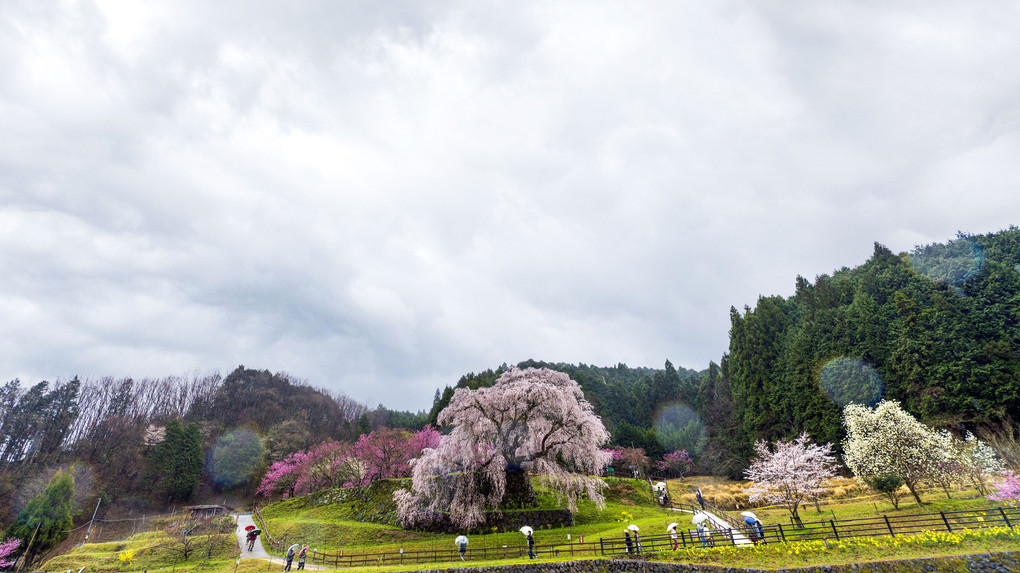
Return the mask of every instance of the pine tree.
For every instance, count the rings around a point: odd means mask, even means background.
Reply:
[[[363,435],[369,434],[371,431],[371,425],[367,414],[363,414],[358,420],[355,427],[355,431],[359,437]]]
[[[195,422],[183,428],[179,420],[171,420],[166,427],[166,436],[163,442],[157,445],[150,453],[150,464],[158,490],[162,492],[165,503],[170,504],[180,501],[190,500],[198,486],[204,464],[204,457],[201,442],[201,431]]]
[[[3,537],[16,538],[22,540],[21,547],[26,547],[26,563],[30,563],[43,553],[67,537],[68,533],[72,526],[72,501],[74,494],[73,465],[71,470],[57,472],[42,492],[30,501],[7,530]]]

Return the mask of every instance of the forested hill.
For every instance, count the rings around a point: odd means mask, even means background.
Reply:
[[[760,297],[754,309],[731,310],[731,339],[725,374],[734,407],[728,428],[719,428],[715,439],[745,446],[755,439],[786,437],[805,429],[817,440],[839,443],[841,438],[840,407],[849,401],[872,403],[882,398],[896,399],[923,421],[936,426],[990,430],[1020,420],[1020,286],[1020,228],[985,235],[963,235],[945,244],[931,244],[897,256],[877,243],[872,257],[859,267],[817,277],[814,284],[798,276],[793,297]]]
[[[798,276],[793,297],[762,296],[754,308],[731,309],[731,338],[728,352],[702,372],[674,368],[668,361],[662,369],[556,364],[527,361],[516,366],[544,366],[565,372],[578,381],[613,435],[615,445],[642,447],[653,456],[680,446],[694,453],[702,471],[738,475],[745,468],[755,440],[793,437],[806,429],[816,441],[840,444],[843,437],[841,407],[850,402],[872,404],[883,398],[899,400],[908,411],[933,426],[972,430],[983,436],[1020,431],[1020,260],[1020,229],[1012,227],[997,233],[961,236],[947,243],[923,246],[899,255],[876,243],[873,256],[860,266],[817,277],[813,283]],[[489,386],[508,366],[462,377],[455,387]],[[453,394],[454,386],[437,393],[430,416],[432,423]]]
[[[742,475],[756,439],[790,438],[807,429],[815,441],[841,444],[841,407],[850,401],[871,404],[883,398],[896,399],[923,421],[936,426],[973,431],[985,441],[1012,436],[1014,457],[1020,456],[1020,280],[1020,228],[983,235],[960,235],[957,239],[896,255],[879,244],[865,263],[808,281],[798,276],[794,295],[761,297],[754,308],[731,309],[731,340],[720,360],[699,371],[677,368],[667,361],[662,368],[605,367],[524,361],[518,367],[550,367],[575,378],[612,434],[612,445],[644,449],[653,460],[676,448],[689,450],[703,473]],[[23,386],[17,379],[0,386],[0,526],[34,479],[72,464],[96,483],[93,494],[109,499],[145,497],[161,505],[227,487],[215,474],[216,452],[230,451],[242,438],[261,448],[246,482],[250,491],[269,464],[329,439],[350,443],[380,427],[418,429],[435,420],[457,387],[476,388],[492,384],[508,365],[468,375],[436,394],[430,412],[395,412],[381,405],[372,411],[342,394],[314,388],[285,374],[239,367],[225,377],[78,380]],[[156,433],[176,419],[183,437],[198,442],[198,468],[207,467],[204,481],[178,496],[169,482],[155,476],[179,474],[166,470]],[[239,428],[260,439],[240,437]]]

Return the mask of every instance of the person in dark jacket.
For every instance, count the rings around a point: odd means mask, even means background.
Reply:
[[[535,559],[536,557],[534,550],[534,540],[533,536],[532,531],[529,530],[526,536],[528,544],[529,559]]]
[[[633,546],[629,530],[625,530],[625,537],[626,553],[629,554],[633,553]]]
[[[295,546],[291,546],[288,550],[286,554],[286,563],[284,571],[289,572],[291,568],[294,557],[296,553]]]

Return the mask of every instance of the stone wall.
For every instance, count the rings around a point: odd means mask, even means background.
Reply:
[[[626,559],[611,559],[557,562],[536,562],[501,566],[440,569],[427,570],[422,573],[696,573],[912,573],[918,571],[926,571],[970,573],[1015,573],[1020,571],[1020,552],[1001,552],[958,556],[910,559],[835,566],[824,566],[770,570],[747,568],[684,564]]]

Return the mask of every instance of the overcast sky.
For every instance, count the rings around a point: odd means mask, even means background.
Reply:
[[[286,373],[368,403],[413,410],[430,408],[434,391],[467,373],[531,358],[556,362],[661,367],[665,361],[700,371],[728,349],[729,307],[753,306],[759,295],[792,295],[796,275],[812,278],[866,262],[876,241],[898,252],[967,232],[993,232],[1017,223],[1020,172],[1020,5],[1015,2],[714,2],[258,1],[6,1],[0,8],[0,376],[25,382],[99,376],[157,377],[249,367]]]

